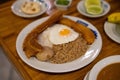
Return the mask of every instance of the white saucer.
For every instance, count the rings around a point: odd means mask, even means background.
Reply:
[[[115,27],[116,29],[116,24],[111,23],[106,21],[104,25],[104,29],[106,34],[113,40],[118,43],[120,43],[120,34],[116,32]]]
[[[87,13],[85,7],[84,6],[84,2],[86,1],[82,0],[78,3],[77,8],[78,12],[79,12],[83,15],[88,17],[95,18],[103,16],[107,14],[110,10],[110,6],[106,1],[102,1],[102,5],[103,9],[104,9],[102,14],[96,15],[92,15]]]
[[[22,4],[26,1],[31,1],[29,0],[17,0],[12,4],[11,9],[12,11],[15,15],[26,18],[30,18],[35,17],[41,15],[47,11],[48,7],[46,3],[42,1],[40,2],[41,1],[37,2],[41,5],[41,11],[39,13],[35,14],[26,14],[21,11],[21,9],[20,9]]]

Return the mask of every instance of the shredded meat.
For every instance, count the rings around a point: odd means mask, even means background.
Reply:
[[[79,36],[76,40],[69,43],[56,45],[53,45],[53,50],[55,53],[55,54],[50,60],[51,63],[54,63],[59,64],[69,62],[74,60],[80,57],[84,54],[85,54],[86,50],[87,52],[88,46],[87,41],[81,37]]]

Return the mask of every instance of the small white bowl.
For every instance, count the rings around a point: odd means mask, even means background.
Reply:
[[[113,55],[115,56],[111,56],[103,59],[96,64],[94,66],[91,70],[88,77],[88,80],[97,80],[97,77],[100,71],[105,67],[109,65],[114,63],[118,63],[119,62],[120,64],[120,55]]]
[[[73,0],[66,0],[70,2],[69,3],[68,5],[63,5],[57,4],[57,1],[59,0],[55,0],[54,3],[54,4],[58,9],[63,10],[67,10],[70,5],[71,5],[72,1]]]

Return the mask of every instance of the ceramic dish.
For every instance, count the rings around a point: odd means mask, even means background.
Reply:
[[[101,70],[102,69],[108,65],[113,63],[117,63],[120,62],[120,55],[113,55],[115,56],[111,56],[103,59],[96,64],[94,66],[91,70],[89,74],[89,79],[87,80],[97,80],[97,76]]]
[[[89,72],[85,75],[84,80],[89,80]]]
[[[21,5],[26,1],[31,1],[29,0],[17,0],[12,4],[11,8],[12,12],[16,15],[21,17],[30,18],[35,17],[41,15],[46,12],[48,7],[46,3],[42,1],[43,2],[38,1],[38,2],[41,6],[41,11],[39,13],[33,14],[26,14],[21,11]]]
[[[56,64],[45,62],[40,61],[35,58],[36,57],[32,57],[29,59],[27,58],[24,52],[22,47],[23,45],[24,40],[28,33],[35,28],[35,27],[43,22],[49,18],[49,17],[42,18],[35,21],[26,26],[20,33],[17,38],[16,45],[16,47],[18,54],[23,61],[30,66],[36,69],[41,70],[47,72],[60,73],[72,71],[79,69],[89,64],[90,63],[98,56],[102,46],[102,40],[99,32],[98,31],[93,25],[86,21],[82,19],[76,17],[70,16],[63,16],[66,17],[75,21],[86,24],[88,28],[89,28],[94,31],[95,35],[96,33],[96,38],[93,44],[91,45],[90,46],[90,47],[85,54],[86,55],[84,55],[77,59],[73,61],[66,63],[60,64]]]
[[[58,9],[63,10],[67,10],[67,8],[71,5],[72,1],[73,0],[67,0],[69,1],[68,5],[63,5],[57,4],[57,1],[59,0],[55,0],[54,3],[54,4]]]
[[[102,13],[98,15],[92,15],[87,13],[85,8],[84,3],[86,1],[82,0],[78,3],[77,8],[78,12],[79,12],[83,15],[91,18],[95,18],[103,16],[107,14],[110,10],[110,6],[107,2],[102,0],[103,13]]]
[[[104,29],[106,34],[114,41],[118,43],[120,43],[120,34],[118,32],[117,34],[116,28],[116,24],[112,23],[106,21],[104,25]]]

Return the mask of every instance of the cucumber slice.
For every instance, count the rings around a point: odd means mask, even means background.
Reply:
[[[95,15],[96,14],[100,14],[104,11],[103,10],[101,3],[101,0],[85,0],[85,6],[87,13]]]
[[[91,5],[96,5],[101,6],[101,1],[99,0],[85,0],[85,6],[88,7]]]
[[[92,15],[101,14],[103,12],[103,8],[101,6],[93,5],[92,5],[88,7],[87,6],[86,11],[90,14],[94,14]]]

